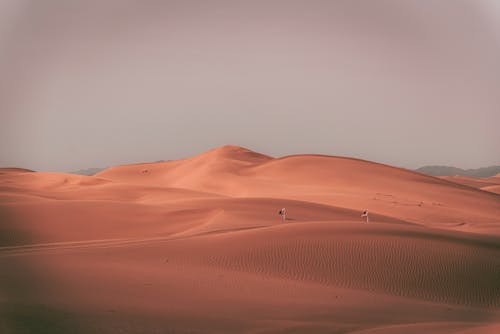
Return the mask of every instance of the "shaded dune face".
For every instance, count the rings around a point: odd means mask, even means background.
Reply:
[[[332,333],[480,333],[484,330],[496,329],[500,321],[500,196],[483,190],[484,186],[495,187],[495,177],[466,184],[358,159],[312,155],[289,156],[277,159],[235,146],[225,146],[182,160],[111,167],[93,176],[35,172],[19,169],[0,169],[0,333],[32,333],[34,327],[52,333],[159,333],[163,332],[220,333]],[[370,223],[362,221],[361,211],[369,209]],[[283,221],[277,211],[284,207],[288,212]]]

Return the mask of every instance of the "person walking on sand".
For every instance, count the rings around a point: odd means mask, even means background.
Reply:
[[[282,219],[282,221],[285,221],[286,219],[286,208],[283,208],[278,212]]]
[[[364,210],[361,216],[362,218],[366,218],[366,222],[368,223],[369,221],[368,210]]]

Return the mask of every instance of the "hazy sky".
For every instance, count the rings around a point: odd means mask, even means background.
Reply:
[[[235,144],[276,156],[300,153],[318,153],[357,157],[409,168],[430,164],[443,164],[469,168],[500,163],[500,0],[337,1],[207,0],[194,1],[0,0],[0,166],[16,166],[40,170],[64,171],[134,162],[176,159],[192,155],[223,144]]]

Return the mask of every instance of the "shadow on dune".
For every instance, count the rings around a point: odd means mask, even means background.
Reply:
[[[0,252],[0,334],[52,334],[81,333],[76,323],[72,321],[70,312],[55,305],[51,305],[39,297],[39,293],[48,287],[50,283],[42,278],[34,262],[23,256],[6,256]],[[0,247],[30,243],[33,239],[32,236],[15,228],[16,219],[14,212],[9,212],[4,208],[0,207]]]

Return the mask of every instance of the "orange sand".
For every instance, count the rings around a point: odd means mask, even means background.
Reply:
[[[18,169],[0,169],[0,333],[373,333],[497,333],[500,329],[500,196],[483,188],[498,186],[495,177],[473,184],[427,176],[401,169],[356,159],[311,155],[292,156],[276,159],[234,146],[224,146],[185,160],[112,167],[92,177],[57,173],[44,173]],[[277,213],[281,207],[287,207],[288,219],[282,223]],[[360,216],[362,209],[370,210],[370,223],[363,223]]]
[[[485,178],[477,178],[462,176],[446,176],[440,178],[471,187],[495,193],[500,194],[500,174],[491,177]]]

